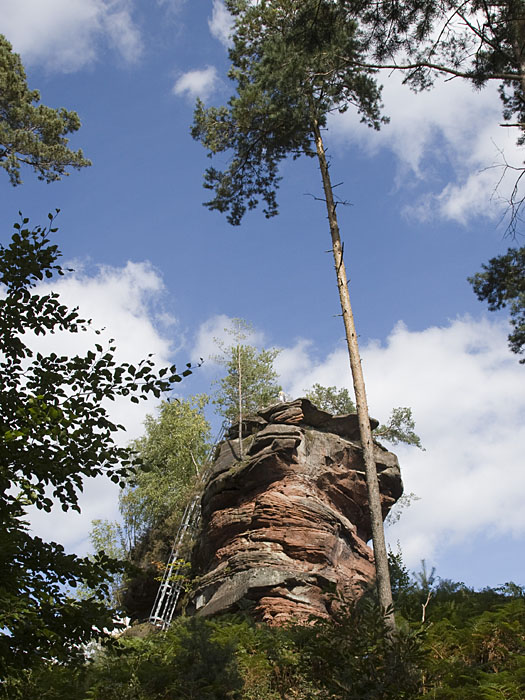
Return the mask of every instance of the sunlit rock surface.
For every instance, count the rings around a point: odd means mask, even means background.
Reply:
[[[355,599],[374,578],[373,553],[366,543],[371,538],[363,460],[356,415],[334,416],[318,409],[305,398],[269,407],[245,422],[243,433],[252,433],[243,439],[244,459],[239,461],[238,426],[234,426],[218,448],[216,458],[202,498],[202,529],[193,553],[193,569],[199,578],[188,603],[187,612],[210,615],[252,605],[255,618],[278,624],[290,619],[304,621],[311,615],[329,616],[335,593],[347,600]],[[397,456],[376,445],[376,458],[382,496],[383,518],[403,492]]]

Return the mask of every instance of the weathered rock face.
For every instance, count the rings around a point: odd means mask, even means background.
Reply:
[[[193,554],[193,568],[200,577],[188,603],[188,612],[209,615],[235,609],[244,600],[254,601],[254,616],[270,623],[280,623],[288,619],[305,620],[312,614],[329,616],[334,592],[346,599],[355,599],[374,578],[373,553],[366,543],[371,538],[364,469],[356,415],[333,416],[316,408],[305,398],[263,409],[256,418],[245,421],[243,432],[253,433],[243,441],[245,459],[238,461],[238,426],[231,429],[226,440],[219,446],[212,472],[202,498],[202,530]],[[395,455],[376,445],[376,458],[382,497],[383,518],[402,492],[399,466]]]

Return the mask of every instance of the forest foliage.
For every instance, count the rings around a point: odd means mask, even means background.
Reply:
[[[274,627],[254,623],[247,610],[208,619],[178,617],[167,632],[133,636],[133,629],[118,638],[113,648],[96,651],[81,669],[57,664],[27,675],[24,683],[13,688],[12,699],[66,700],[73,696],[83,700],[227,700],[391,700],[430,697],[439,700],[522,700],[525,687],[525,591],[512,583],[497,589],[471,590],[463,584],[424,575],[409,575],[399,554],[390,558],[399,632],[388,642],[373,590],[352,606],[341,604],[333,620],[311,620],[311,624]],[[426,600],[425,622],[420,621]]]
[[[122,517],[123,537],[126,551],[132,552],[144,536],[153,528],[157,527],[170,517],[180,517],[190,495],[191,487],[203,464],[209,448],[210,428],[203,411],[209,397],[201,395],[185,399],[172,399],[161,404],[156,415],[146,415],[143,436],[131,442],[131,448],[141,461],[141,467],[128,479],[119,497],[119,509]]]
[[[130,447],[140,462],[140,466],[124,480],[119,497],[119,520],[98,519],[92,522],[90,537],[94,552],[103,552],[110,557],[130,562],[134,568],[113,577],[109,602],[117,607],[128,606],[126,613],[148,615],[150,610],[136,610],[137,604],[151,608],[152,600],[147,596],[159,586],[156,581],[166,562],[186,506],[203,487],[199,478],[209,456],[210,444],[210,427],[202,411],[210,399],[205,394],[185,399],[174,399],[162,402],[155,415],[146,416],[144,435],[130,443]],[[146,589],[146,603],[137,602],[137,596],[142,589]]]

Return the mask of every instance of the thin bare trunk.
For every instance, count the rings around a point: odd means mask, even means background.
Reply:
[[[321,172],[331,234],[334,261],[351,368],[365,468],[376,572],[376,583],[380,605],[385,612],[390,611],[386,618],[389,629],[395,630],[395,620],[392,611],[392,597],[387,554],[384,535],[379,485],[374,454],[374,448],[363,375],[355,325],[349,296],[348,285],[333,193],[323,142],[318,122],[314,117],[313,128],[318,158]]]
[[[190,453],[191,459],[195,468],[196,475],[197,474],[199,473],[199,466],[194,456],[192,451],[190,449]]]
[[[428,591],[427,599],[426,600],[422,605],[422,613],[421,622],[424,623],[426,618],[426,610],[432,596],[432,592]]]
[[[242,440],[243,434],[243,423],[242,400],[242,379],[241,356],[241,347],[239,344],[237,347],[238,374],[238,378],[239,420],[239,457],[242,461],[243,457],[243,444]]]

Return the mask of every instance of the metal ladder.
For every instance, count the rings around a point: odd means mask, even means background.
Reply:
[[[186,507],[161,581],[149,619],[150,623],[162,630],[168,629],[172,621],[176,606],[183,589],[183,585],[181,576],[184,563],[179,556],[186,534],[195,532],[200,522],[201,510],[200,506],[201,492],[194,497]],[[223,438],[225,431],[224,423],[219,433],[203,462],[199,475],[200,486],[203,488],[210,471],[211,461],[216,447]]]

